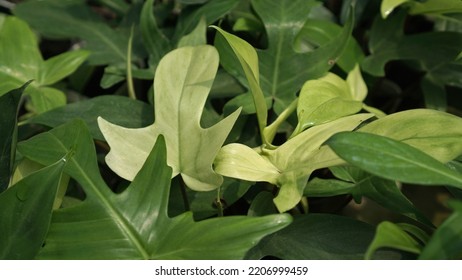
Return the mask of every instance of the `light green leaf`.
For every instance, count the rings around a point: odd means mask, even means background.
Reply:
[[[0,238],[0,259],[33,259],[41,249],[49,228],[52,214],[52,209],[62,172],[67,160],[63,158],[55,163],[36,172],[25,178],[14,185],[4,192],[0,194],[0,226],[2,234],[2,238]]]
[[[321,147],[324,142],[331,136],[340,131],[347,131],[352,130],[364,121],[372,117],[372,114],[358,114],[352,116],[344,117],[331,122],[313,127],[304,131],[273,150],[261,148],[256,151],[241,144],[230,144],[223,147],[220,151],[214,164],[217,172],[223,175],[246,180],[255,180],[275,183],[281,189],[274,201],[279,211],[284,212],[294,207],[300,200],[303,194],[303,191],[310,175],[314,170],[343,163],[343,161],[339,158],[326,146]]]
[[[445,163],[453,159],[462,154],[462,118],[446,113],[440,111],[425,109],[414,109],[400,112],[381,118],[362,127],[358,131],[366,132],[388,137],[403,142],[421,150],[442,162]]]
[[[214,27],[226,40],[239,60],[249,85],[250,92],[252,93],[253,100],[256,111],[259,127],[263,144],[269,145],[270,144],[267,140],[265,135],[263,132],[267,124],[267,108],[266,101],[261,88],[259,78],[260,77],[258,59],[257,53],[253,47],[245,41],[217,27]]]
[[[377,228],[376,234],[365,255],[365,259],[372,259],[374,252],[381,248],[385,247],[390,248],[397,249],[416,254],[420,253],[422,249],[422,245],[399,225],[386,221],[379,224]],[[406,227],[414,227],[410,225],[406,225]]]
[[[233,143],[222,147],[214,162],[216,172],[224,176],[236,178],[249,181],[265,181],[276,185],[279,176],[281,172],[267,159],[259,154],[248,146],[237,143]]]
[[[347,77],[345,82],[349,85],[350,93],[353,99],[362,102],[366,98],[368,90],[363,78],[358,64],[356,64],[353,69],[349,72]]]
[[[385,19],[388,15],[392,13],[395,8],[405,3],[411,3],[414,1],[410,0],[382,0],[381,6],[380,9],[382,18],[384,18]]]
[[[363,132],[342,132],[333,136],[326,142],[340,157],[353,165],[378,176],[389,179],[410,183],[429,185],[443,185],[447,184],[455,187],[462,188],[462,174],[450,169],[446,166],[432,157],[417,149],[405,143],[399,142],[390,138]]]
[[[40,85],[51,85],[59,81],[73,73],[87,58],[90,52],[82,50],[67,52],[58,55],[53,57],[45,61],[42,65],[42,67],[39,72],[40,74],[37,81]]]
[[[175,50],[166,55],[159,64],[154,81],[155,101],[155,124],[139,129],[130,129],[112,124],[101,118],[97,119],[99,126],[105,138],[112,148],[106,159],[107,164],[120,176],[131,181],[141,168],[154,144],[158,135],[163,134],[166,139],[168,154],[168,163],[173,169],[172,176],[181,175],[188,187],[200,191],[212,190],[221,185],[223,178],[212,170],[212,164],[214,159],[230,131],[239,114],[238,110],[214,126],[205,129],[200,126],[201,108],[203,108],[218,67],[218,54],[213,46],[187,47]]]
[[[19,87],[30,80],[34,80],[25,91],[25,94],[30,95],[31,101],[28,108],[33,112],[40,113],[66,104],[66,99],[63,92],[54,88],[44,87],[60,80],[69,75],[74,71],[82,64],[88,55],[86,51],[74,51],[56,56],[44,61],[39,50],[37,40],[34,33],[30,29],[25,22],[15,17],[10,16],[5,18],[4,23],[0,29],[0,60],[2,63],[0,66],[0,79],[2,82],[0,85],[0,94]]]
[[[354,114],[361,110],[362,106],[362,102],[354,99],[347,82],[336,75],[332,73],[328,73],[327,75],[319,79],[309,81],[305,83],[301,90],[297,108],[298,124],[293,134],[296,135],[307,128],[313,126],[328,122],[345,116]]]
[[[22,154],[42,164],[48,164],[61,154],[75,147],[75,154],[68,162],[65,171],[73,177],[82,187],[86,195],[86,199],[75,206],[54,211],[51,227],[44,245],[37,257],[42,259],[239,259],[263,237],[284,227],[290,223],[291,219],[289,215],[275,215],[258,218],[238,216],[208,219],[201,222],[194,222],[191,211],[171,218],[167,215],[171,175],[172,169],[166,165],[167,156],[165,139],[160,136],[144,165],[128,188],[120,194],[113,193],[107,186],[99,173],[93,141],[83,121],[77,120],[38,135],[22,143],[19,148]]]
[[[428,243],[423,249],[419,259],[439,259],[443,260],[456,259],[461,259],[462,255],[462,244],[461,240],[462,230],[462,201],[450,201],[449,205],[455,210],[434,233]]]

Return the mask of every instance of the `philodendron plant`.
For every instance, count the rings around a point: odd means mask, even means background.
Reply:
[[[0,147],[0,259],[261,259],[269,256],[281,259],[355,259],[394,258],[447,259],[462,258],[462,120],[459,108],[450,106],[451,90],[461,89],[461,5],[452,0],[400,1],[354,1],[343,1],[340,13],[329,11],[328,1],[309,0],[111,1],[25,1],[0,16]],[[410,89],[421,89],[423,107],[390,108],[374,101],[383,92],[396,94],[399,79],[393,76],[396,59],[404,70],[417,74]],[[404,192],[411,183],[424,193],[428,187],[443,186],[453,198],[446,203],[453,211],[445,221],[437,223]],[[342,211],[367,199],[396,215],[397,219],[380,218],[377,224]],[[415,14],[435,21],[435,30],[410,35],[403,24]],[[42,54],[41,50],[57,39],[71,49]],[[398,99],[410,97],[403,93]]]

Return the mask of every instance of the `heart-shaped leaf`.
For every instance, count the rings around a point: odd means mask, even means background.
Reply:
[[[98,119],[99,127],[112,149],[106,158],[108,165],[121,177],[132,180],[140,169],[153,146],[158,135],[163,134],[166,140],[168,153],[168,163],[173,169],[173,177],[180,173],[187,186],[195,190],[212,190],[221,185],[223,178],[212,170],[213,161],[231,129],[239,114],[238,110],[214,126],[205,129],[200,126],[201,108],[203,108],[218,67],[218,54],[213,46],[202,46],[181,48],[171,52],[162,59],[157,69],[154,83],[155,99],[155,123],[147,127],[136,129],[129,129],[112,124],[101,118]]]
[[[144,165],[128,188],[120,194],[112,193],[99,174],[93,141],[83,121],[76,120],[27,140],[19,146],[21,153],[37,162],[48,164],[62,153],[75,148],[75,155],[69,160],[65,171],[75,179],[85,191],[86,199],[75,206],[54,211],[51,227],[44,246],[37,257],[45,259],[239,259],[264,236],[285,227],[292,219],[287,215],[275,215],[257,218],[240,216],[214,218],[198,222],[194,221],[190,211],[171,218],[167,215],[171,173],[171,168],[166,165],[166,149],[164,137],[160,136]]]

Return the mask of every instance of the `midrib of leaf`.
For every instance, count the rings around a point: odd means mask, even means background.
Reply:
[[[139,239],[139,236],[131,230],[131,228],[127,221],[119,211],[115,208],[107,197],[108,195],[103,194],[98,188],[96,184],[92,180],[74,158],[71,158],[72,163],[77,167],[78,171],[83,177],[84,179],[91,188],[93,192],[100,201],[103,207],[109,211],[113,221],[114,221],[121,227],[122,231],[125,235],[132,243],[136,248],[140,254],[144,259],[149,259],[149,254],[144,248],[142,243]],[[59,139],[55,137],[59,145],[66,153],[70,152],[66,147]],[[107,192],[106,194],[114,195],[111,193]],[[75,138],[78,139],[78,136]]]
[[[457,185],[453,184],[458,187],[462,187],[462,180],[449,172],[441,171],[430,166],[422,164],[422,163],[414,161],[402,156],[394,154],[395,153],[389,153],[386,149],[385,151],[381,150],[377,150],[369,148],[369,150],[371,150],[377,152],[382,153],[396,159],[401,160],[408,163],[412,165],[415,165],[421,168],[429,170],[441,175],[445,176],[458,183]]]

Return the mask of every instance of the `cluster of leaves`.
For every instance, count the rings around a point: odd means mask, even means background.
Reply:
[[[392,0],[344,1],[335,9],[337,1],[299,0],[210,0],[142,1],[104,0],[88,2],[76,0],[47,0],[19,2],[0,14],[0,102],[1,118],[0,203],[0,258],[15,259],[257,259],[272,257],[284,259],[342,259],[387,258],[453,259],[462,257],[462,117],[462,109],[456,102],[462,87],[462,4],[454,0],[400,1]],[[441,186],[449,192],[452,214],[438,226],[403,193],[402,184],[416,184],[422,189]],[[341,214],[347,202],[360,204],[365,198],[398,215],[399,220],[372,224]]]

